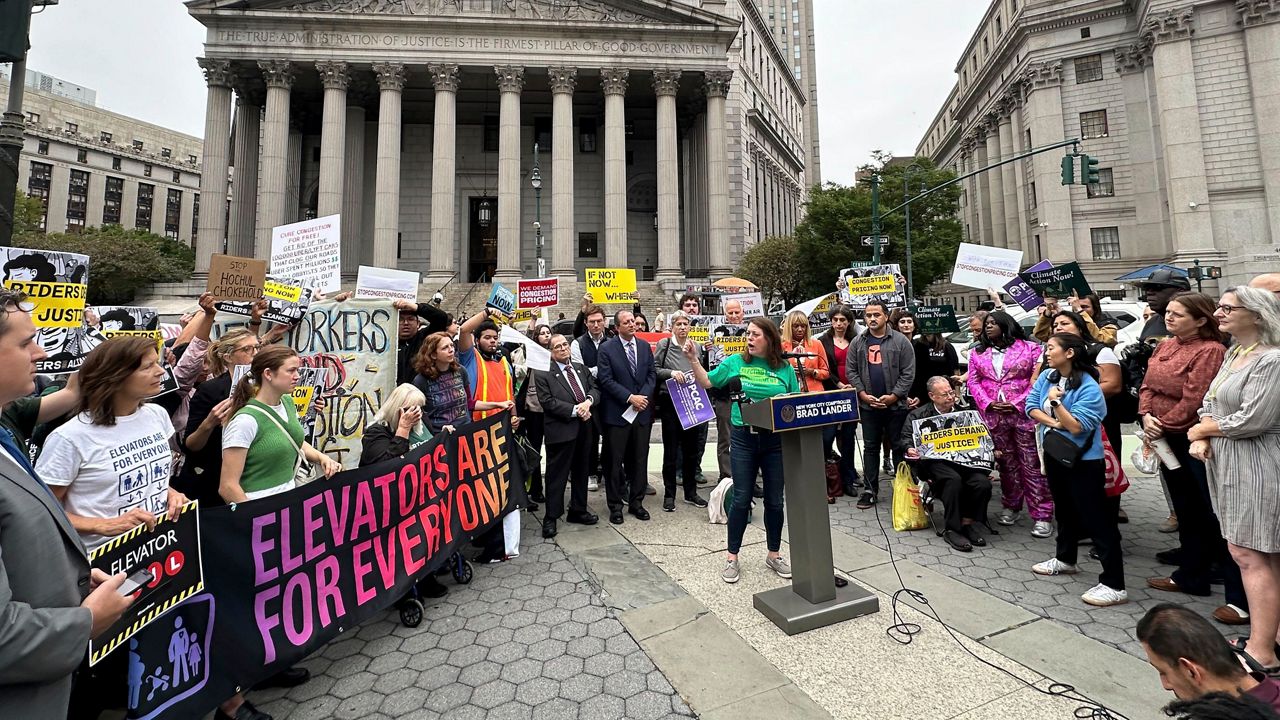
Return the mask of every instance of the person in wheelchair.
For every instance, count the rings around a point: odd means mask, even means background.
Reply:
[[[917,479],[929,485],[930,495],[940,500],[944,506],[945,529],[942,535],[951,547],[962,552],[971,552],[974,545],[985,546],[986,542],[974,526],[975,521],[985,523],[986,510],[992,495],[992,487],[989,470],[980,469],[941,459],[923,459],[919,448],[914,445],[913,427],[915,421],[927,419],[955,411],[957,398],[948,379],[940,375],[928,379],[927,388],[929,402],[922,403],[907,416],[900,439],[900,443]]]

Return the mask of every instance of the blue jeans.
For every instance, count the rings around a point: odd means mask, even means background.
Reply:
[[[859,481],[859,475],[856,466],[855,458],[856,454],[856,438],[857,422],[851,422],[823,426],[823,448],[829,458],[831,454],[831,447],[834,440],[840,457],[838,464],[842,486],[847,494],[851,494],[854,487]]]
[[[777,552],[780,548],[784,512],[783,507],[783,465],[781,437],[777,434],[766,431],[754,433],[747,427],[733,426],[731,433],[730,453],[734,494],[734,501],[728,514],[728,552],[736,555],[740,550],[750,507],[756,473],[763,474],[764,512],[767,546],[769,552]]]
[[[894,469],[903,462],[904,449],[898,447],[900,437],[908,411],[903,403],[897,403],[894,407],[885,409],[860,408],[860,418],[863,434],[863,471],[865,478],[865,490],[878,496],[880,472],[880,453],[884,438],[888,436],[892,450]]]

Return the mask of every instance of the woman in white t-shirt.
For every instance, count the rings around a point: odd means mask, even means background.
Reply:
[[[67,515],[89,551],[143,523],[152,528],[163,514],[174,519],[188,498],[170,487],[173,459],[171,442],[175,432],[166,410],[145,401],[160,391],[164,375],[154,339],[138,337],[117,337],[101,344],[88,354],[80,371],[81,397],[79,414],[53,432],[46,441],[35,469],[63,504]]]
[[[243,502],[285,492],[295,487],[294,477],[301,458],[321,468],[327,477],[341,470],[342,465],[305,442],[305,434],[292,399],[292,391],[297,383],[301,362],[296,351],[284,345],[271,345],[262,349],[255,355],[249,371],[232,389],[231,419],[224,429],[222,442],[223,456],[219,493],[227,503]]]

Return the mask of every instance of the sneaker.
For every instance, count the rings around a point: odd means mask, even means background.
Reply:
[[[868,491],[861,494],[857,502],[856,507],[859,509],[867,509],[876,504],[876,496]]]
[[[1034,537],[1039,538],[1050,538],[1053,534],[1053,528],[1051,523],[1047,521],[1036,521],[1030,534]]]
[[[721,576],[724,581],[731,584],[738,582],[740,578],[739,560],[727,560],[725,568],[721,571]]]
[[[1019,513],[1016,511],[1008,509],[1002,509],[996,518],[996,523],[1006,526],[1011,526],[1015,524]]]
[[[686,494],[684,498],[684,502],[699,508],[705,508],[709,505],[706,500],[696,493],[690,494]]]
[[[595,492],[599,490],[599,477],[593,475],[588,477],[588,481],[587,486],[588,491]]]
[[[888,475],[893,475],[894,471],[891,458],[886,457],[883,462],[883,474]]]
[[[1055,557],[1041,563],[1036,564],[1032,568],[1032,572],[1041,575],[1051,576],[1065,574],[1077,574],[1079,571],[1076,565],[1069,564],[1062,562]]]
[[[662,498],[662,512],[676,512],[676,498],[673,494]]]
[[[779,556],[771,558],[767,557],[765,561],[765,566],[776,573],[780,577],[784,579],[791,579],[792,575],[791,567],[785,558]]]
[[[649,496],[654,496],[658,493],[652,484],[648,484],[646,487],[645,494]]]
[[[1128,599],[1126,590],[1117,590],[1100,583],[1081,595],[1083,601],[1088,604],[1099,607],[1103,607],[1127,603]]]

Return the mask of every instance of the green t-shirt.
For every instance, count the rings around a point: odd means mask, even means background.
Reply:
[[[769,367],[766,361],[760,358],[752,357],[749,363],[743,361],[741,353],[729,356],[708,374],[713,387],[723,388],[735,377],[740,378],[744,396],[749,400],[756,401],[782,394],[799,392],[798,380],[793,369],[788,363],[775,370]],[[734,426],[746,426],[741,417],[738,405],[732,404],[731,419]]]

